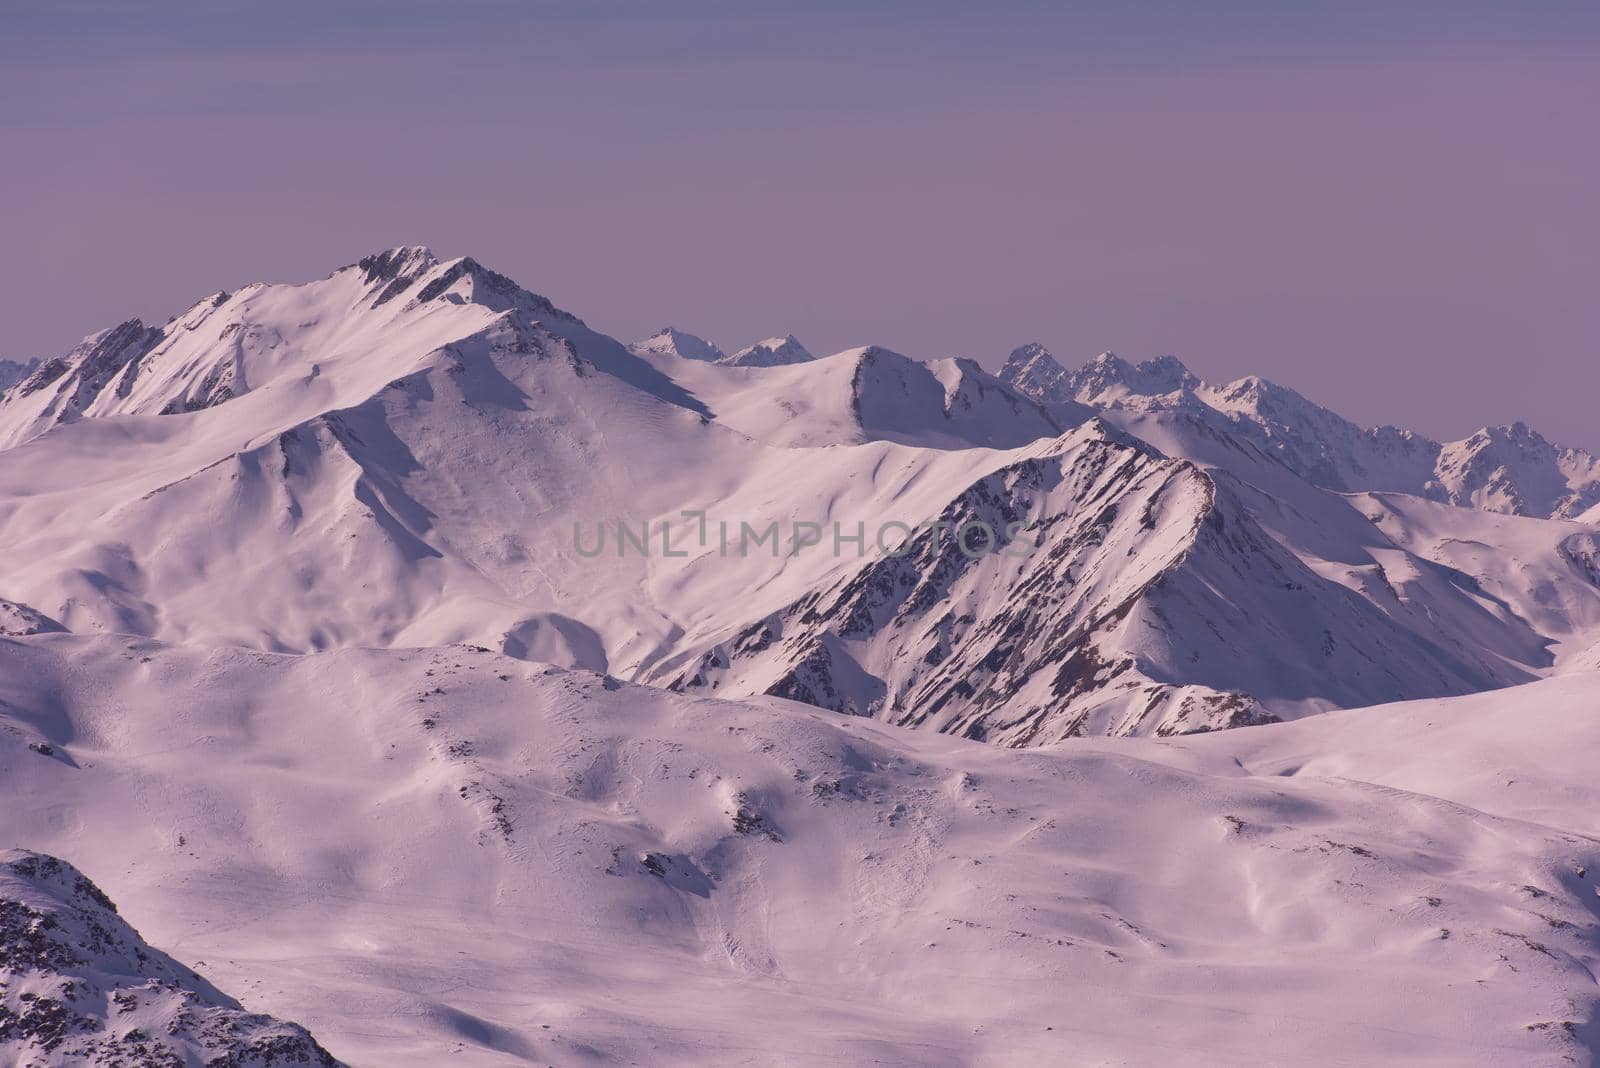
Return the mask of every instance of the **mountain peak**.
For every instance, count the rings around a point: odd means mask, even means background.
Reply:
[[[767,338],[718,361],[735,366],[774,366],[806,362],[815,358],[791,333],[780,337]]]
[[[630,345],[629,349],[637,355],[669,355],[707,362],[716,362],[725,358],[723,351],[716,345],[697,335],[667,325],[648,338]]]
[[[1029,342],[1012,350],[998,376],[1025,396],[1042,403],[1055,403],[1072,399],[1066,385],[1069,374],[1044,345],[1038,342]]]
[[[1204,384],[1176,356],[1164,355],[1135,365],[1109,351],[1098,355],[1079,370],[1070,374],[1066,380],[1075,399],[1088,403],[1110,403],[1127,396],[1153,397],[1194,390]]]

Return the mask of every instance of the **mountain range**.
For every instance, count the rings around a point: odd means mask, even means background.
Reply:
[[[719,696],[785,695],[832,709],[1017,745],[1093,733],[1182,733],[1392,700],[1473,692],[1546,676],[1600,641],[1588,618],[1600,590],[1568,561],[1590,538],[1578,517],[1599,487],[1586,454],[1552,447],[1520,424],[1442,446],[1395,428],[1364,429],[1256,377],[1213,388],[1170,357],[1133,365],[1107,354],[1068,372],[1037,344],[1016,350],[997,376],[969,359],[915,360],[873,345],[814,359],[791,338],[758,343],[733,356],[676,329],[625,346],[478,262],[400,246],[304,285],[254,285],[206,297],[161,327],[127,321],[38,366],[0,399],[0,527],[15,550],[0,567],[0,593],[68,629],[293,651],[470,641],[508,653]],[[1548,518],[1518,570],[1484,574],[1386,533],[1356,493],[1412,495],[1471,509],[1448,513],[1462,536],[1494,546],[1493,515]],[[694,525],[685,512],[760,530],[813,523],[831,542],[815,552],[735,554],[708,544],[584,559],[578,532]],[[935,522],[1023,528],[1034,552],[973,555],[929,530],[896,556],[830,539],[834,531]],[[1533,618],[1520,607],[1555,579],[1575,587],[1571,608]]]
[[[25,850],[0,862],[0,913],[114,932],[102,952],[42,961],[0,953],[0,1051],[45,1064],[157,1045],[195,1061],[226,1031],[239,1065],[341,1057],[354,1064],[739,1063],[780,1046],[792,1062],[1013,1063],[1330,1060],[1561,1064],[1597,1047],[1599,949],[1589,711],[1600,657],[1600,461],[1515,423],[1445,444],[1393,427],[1363,428],[1261,377],[1211,386],[1170,356],[1134,364],[1108,353],[1070,370],[1037,343],[1016,348],[997,373],[968,358],[918,359],[870,344],[818,357],[782,332],[733,352],[674,327],[626,344],[478,261],[400,245],[303,284],[258,283],[206,296],[160,326],[132,320],[91,335],[65,355],[0,369],[0,828]],[[110,896],[136,911],[156,942],[238,993],[230,998],[111,920]],[[38,998],[65,1005],[88,990],[56,1046]]]
[[[1391,491],[1413,494],[1455,505],[1508,514],[1561,518],[1575,518],[1600,503],[1600,459],[1578,449],[1555,446],[1523,423],[1483,428],[1462,441],[1440,443],[1394,427],[1362,428],[1289,389],[1253,375],[1222,385],[1206,384],[1170,355],[1134,364],[1106,352],[1078,370],[1069,372],[1036,342],[1013,350],[1000,375],[1020,392],[1046,405],[1089,404],[1117,423],[1153,413],[1171,412],[1189,415],[1257,446],[1315,485],[1338,491]]]

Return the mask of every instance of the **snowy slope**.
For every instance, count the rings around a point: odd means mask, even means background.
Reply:
[[[1358,711],[1172,741],[1102,739],[1021,752],[834,715],[783,701],[706,701],[456,647],[293,656],[173,647],[138,639],[38,636],[0,644],[0,837],[85,866],[151,937],[263,1011],[304,1021],[331,1053],[354,1065],[882,1063],[900,1065],[1352,1063],[1464,1065],[1585,1063],[1596,1041],[1597,799],[1584,755],[1600,743],[1593,675],[1450,701]]]
[[[657,367],[708,407],[716,421],[767,444],[789,448],[886,441],[928,448],[1017,447],[1077,425],[1088,413],[1072,423],[1061,422],[968,359],[916,360],[877,346],[865,346],[789,365],[705,366],[703,361],[670,358],[666,352],[647,352]]]
[[[116,905],[81,872],[55,858],[22,850],[0,851],[0,1056],[7,1064],[100,1066],[205,1064],[257,1068],[291,1064],[333,1066],[338,1063],[300,1027],[246,1011],[191,970],[149,946],[119,914]]]
[[[1550,639],[1554,663],[1558,669],[1592,670],[1600,666],[1600,534],[1592,524],[1511,516],[1453,507],[1400,494],[1370,494],[1357,496],[1353,502],[1394,541],[1420,557],[1436,562],[1458,575],[1470,576],[1487,608],[1498,614],[1523,621]]]

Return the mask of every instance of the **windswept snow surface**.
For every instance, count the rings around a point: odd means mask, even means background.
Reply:
[[[0,643],[0,825],[11,839],[87,867],[158,945],[196,962],[253,1010],[301,1020],[335,1056],[357,1065],[530,1063],[751,1064],[1285,1063],[1550,1064],[1587,1060],[1596,1005],[1596,873],[1600,873],[1596,786],[1581,754],[1600,744],[1592,675],[1460,699],[1351,712],[1179,741],[1106,740],[1024,752],[890,727],[769,698],[745,703],[697,699],[457,647],[294,656],[165,646],[142,638],[39,636]]]

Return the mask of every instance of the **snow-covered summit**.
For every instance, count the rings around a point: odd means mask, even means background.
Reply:
[[[1063,394],[1067,372],[1044,345],[1036,341],[1018,347],[1011,352],[999,375],[1002,380],[1009,382],[1022,393],[1037,400],[1051,399]]]
[[[791,334],[780,337],[774,337],[765,339],[723,358],[720,362],[735,366],[775,366],[807,362],[815,357]]]
[[[1436,466],[1435,482],[1427,495],[1453,504],[1516,515],[1547,515],[1563,518],[1577,516],[1600,503],[1600,459],[1580,449],[1557,447],[1520,420],[1508,426],[1485,427],[1463,440],[1442,445]]]
[[[317,281],[301,284],[256,283],[206,297],[158,328],[134,319],[90,336],[65,356],[45,361],[6,394],[0,408],[0,445],[19,444],[66,423],[103,416],[185,414],[267,391],[281,403],[307,411],[343,394],[352,402],[408,374],[450,346],[495,329],[524,336],[543,330],[576,358],[693,407],[660,373],[552,302],[466,256],[444,261],[423,246],[399,246],[364,258]]]
[[[645,339],[635,342],[629,346],[629,350],[640,356],[669,356],[706,362],[720,362],[726,359],[726,354],[714,344],[699,336],[667,326]]]
[[[1192,391],[1203,384],[1176,356],[1167,355],[1136,364],[1130,363],[1110,351],[1099,355],[1079,370],[1068,374],[1063,383],[1073,399],[1092,405],[1107,406],[1116,403],[1124,397],[1163,397],[1170,394]]]

